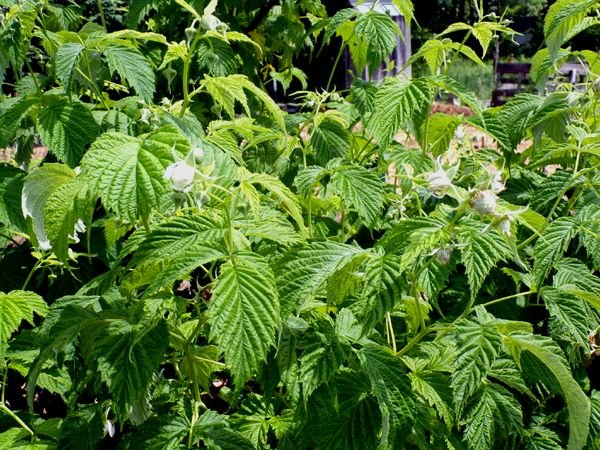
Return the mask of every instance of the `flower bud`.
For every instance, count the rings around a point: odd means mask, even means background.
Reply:
[[[460,125],[459,125],[456,130],[454,134],[454,138],[459,141],[461,141],[464,139],[465,135],[463,127]]]
[[[196,172],[195,168],[183,162],[177,162],[167,167],[164,174],[163,179],[171,181],[173,190],[180,192],[188,192],[192,189]]]
[[[452,248],[449,247],[443,248],[436,250],[435,255],[437,259],[441,264],[445,266],[448,265],[452,255]]]
[[[185,29],[185,35],[188,42],[191,42],[194,38],[197,32],[197,30],[193,27],[189,27]]]
[[[202,148],[198,147],[197,147],[193,149],[193,155],[196,162],[196,163],[200,163],[202,160],[204,156],[204,152]]]
[[[481,215],[485,215],[494,213],[497,207],[498,199],[497,195],[493,191],[487,190],[475,192],[471,199],[471,207]]]

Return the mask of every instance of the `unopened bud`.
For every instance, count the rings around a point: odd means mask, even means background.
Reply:
[[[495,193],[489,190],[475,192],[471,199],[471,207],[481,215],[485,215],[494,213],[496,209],[498,201],[498,198]]]

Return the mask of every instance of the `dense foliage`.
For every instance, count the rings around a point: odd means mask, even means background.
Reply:
[[[0,170],[0,448],[45,449],[317,448],[322,449],[474,448],[580,449],[600,447],[600,389],[596,380],[600,307],[600,194],[599,54],[592,51],[570,51],[569,39],[598,23],[598,0],[557,0],[545,19],[545,46],[534,58],[533,76],[539,87],[569,58],[585,62],[589,70],[583,85],[563,85],[547,95],[521,94],[502,107],[488,108],[449,75],[451,66],[467,58],[478,63],[498,36],[512,37],[509,24],[476,4],[477,21],[454,25],[416,49],[411,62],[424,62],[431,73],[411,79],[401,76],[376,84],[356,78],[349,91],[296,92],[300,111],[284,113],[259,85],[272,79],[285,88],[304,74],[292,65],[295,54],[339,37],[359,71],[376,69],[395,47],[400,30],[389,16],[372,10],[363,14],[347,8],[329,18],[318,0],[270,2],[265,16],[258,1],[130,0],[124,29],[105,29],[102,10],[91,23],[76,4],[59,5],[43,0],[1,1],[0,70],[8,94],[0,104],[0,148],[11,147]],[[430,113],[435,98],[451,92],[474,112],[469,117]],[[465,128],[482,129],[490,148],[476,149]],[[410,0],[394,0],[410,22],[414,10]],[[474,50],[454,38],[465,32],[479,43]],[[32,150],[37,139],[50,151],[42,160]]]

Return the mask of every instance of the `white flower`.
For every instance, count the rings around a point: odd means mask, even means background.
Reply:
[[[453,250],[451,247],[445,247],[447,248],[443,248],[436,250],[435,255],[439,262],[444,266],[448,264],[451,258]]]
[[[452,186],[452,179],[457,170],[458,166],[451,168],[447,171],[443,169],[439,157],[436,161],[436,171],[425,174],[424,177],[428,184],[427,188],[433,195],[439,198],[442,198]]]
[[[149,108],[144,108],[141,110],[141,114],[140,121],[146,124],[149,124],[149,119],[151,118],[152,114]]]
[[[505,189],[505,185],[502,179],[502,170],[497,169],[497,167],[493,165],[489,165],[491,166],[486,167],[487,176],[485,182],[483,183],[484,187],[489,187],[493,192],[498,193]]]
[[[497,195],[493,192],[489,190],[485,190],[481,191],[476,191],[473,195],[471,199],[471,207],[481,215],[492,214],[496,211],[496,208],[498,203],[498,199]]]
[[[196,171],[195,168],[182,161],[169,165],[165,171],[163,178],[171,181],[173,190],[186,193],[192,189],[194,183],[194,179]]]
[[[222,29],[227,26],[223,22],[214,15],[210,14],[211,15],[204,15],[201,20],[201,27],[206,30],[213,31],[217,30]]]
[[[115,427],[113,423],[109,420],[107,419],[104,424],[104,434],[106,437],[107,433],[111,438],[114,437],[115,433]]]
[[[465,135],[462,125],[459,125],[455,131],[454,136],[455,139],[459,141],[461,141],[464,139]]]
[[[49,240],[48,239],[38,240],[38,245],[39,249],[43,251],[47,251],[51,250],[52,247]]]
[[[78,238],[78,233],[85,233],[86,231],[86,227],[84,223],[81,219],[77,219],[79,220],[75,223],[73,234],[69,235],[69,238],[75,243],[79,243],[80,241],[79,236]]]
[[[85,233],[86,231],[86,226],[84,222],[80,219],[77,221],[74,228],[75,232],[81,233]]]

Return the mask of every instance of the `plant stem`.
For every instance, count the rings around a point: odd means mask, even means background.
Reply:
[[[149,222],[148,217],[144,215],[142,215],[142,220],[143,224],[146,234],[150,234],[151,232],[151,228]]]
[[[106,31],[107,29],[105,18],[103,3],[103,0],[97,0],[97,4],[98,6],[101,23],[102,26]]]
[[[393,328],[393,326],[390,313],[389,314],[389,310],[386,314],[386,323],[388,330],[388,334],[390,342],[391,340],[392,350],[396,353],[397,353],[397,349],[395,336]]]
[[[486,307],[508,300],[514,299],[519,297],[522,296],[529,295],[535,293],[536,291],[531,290],[529,291],[523,292],[499,298],[485,303],[481,304],[481,306]],[[470,312],[471,312],[475,309],[473,308],[472,307]]]
[[[325,91],[329,91],[336,69],[345,48],[345,44],[342,44],[339,50],[335,60],[334,64],[330,73],[326,87]]]
[[[32,277],[35,272],[39,267],[41,264],[41,260],[38,260],[34,265],[28,275],[22,287],[22,290],[26,290],[27,287],[30,282]]]
[[[6,406],[4,402],[0,403],[0,410],[4,411],[4,412],[15,420],[27,433],[31,435],[31,437],[35,439],[35,434],[31,428],[19,417],[9,408]]]
[[[432,331],[434,331],[428,328],[425,328],[420,330],[418,334],[413,337],[405,346],[396,353],[396,356],[400,357],[401,356],[405,354],[421,341],[423,337],[424,337]]]
[[[42,95],[42,92],[38,81],[36,75],[36,73],[34,72],[29,60],[25,58],[25,62],[28,69],[32,78],[36,91],[37,95]]]
[[[426,329],[425,320],[421,311],[420,306],[419,293],[417,277],[415,276],[412,280],[412,286],[411,293],[414,299],[417,311],[417,315],[420,325],[420,329],[422,330]],[[424,267],[428,267],[427,263]],[[419,274],[423,271],[419,271]]]
[[[8,371],[8,365],[6,365],[3,375],[2,381],[2,385],[0,397],[0,404],[5,404],[5,393],[7,381]]]
[[[182,79],[183,98],[183,103],[180,114],[180,118],[183,118],[189,106],[190,101],[189,86],[189,81],[190,67],[193,56],[197,43],[201,39],[201,35],[197,33],[190,45],[188,49],[188,52],[184,61]]]
[[[445,72],[444,70],[444,75],[448,75],[450,69],[457,59],[465,45],[467,41],[471,36],[472,34],[472,30],[469,30],[453,56],[452,60],[449,63],[446,67]]]

